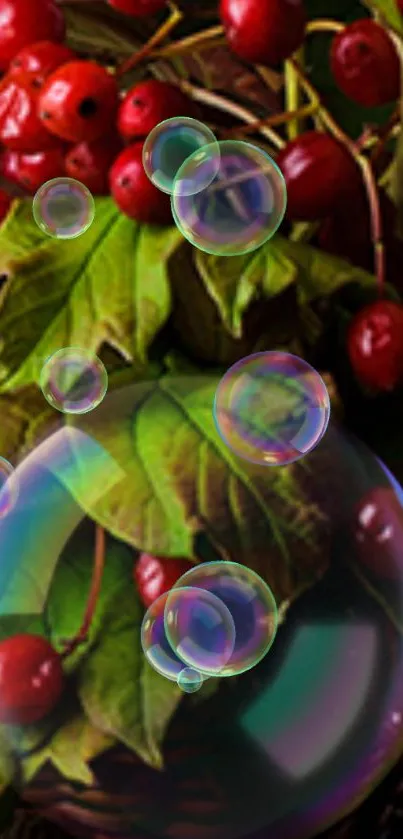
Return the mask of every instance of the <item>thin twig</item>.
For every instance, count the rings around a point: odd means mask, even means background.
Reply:
[[[90,590],[84,615],[82,624],[77,634],[74,638],[67,642],[61,656],[63,659],[72,654],[78,646],[86,641],[96,607],[101,587],[105,561],[105,531],[101,526],[96,525],[93,573]]]
[[[143,47],[133,54],[130,58],[125,61],[116,69],[116,79],[120,77],[131,70],[144,60],[149,57],[151,53],[171,32],[178,24],[182,20],[183,16],[182,12],[171,2],[169,5],[170,10],[170,14],[168,18],[159,28]]]
[[[214,45],[218,45],[222,43],[226,43],[223,26],[219,25],[186,37],[172,44],[170,44],[157,50],[153,50],[149,57],[153,59],[163,59],[183,55],[189,52],[193,52],[197,47],[197,51],[201,51]]]

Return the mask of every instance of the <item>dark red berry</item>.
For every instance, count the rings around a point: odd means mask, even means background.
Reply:
[[[124,13],[137,17],[145,17],[154,14],[162,9],[166,4],[167,0],[108,0],[109,5]]]
[[[6,70],[9,63],[22,48],[34,42],[42,40],[62,41],[65,33],[64,21],[61,9],[53,0],[0,0],[0,70]]]
[[[65,152],[63,145],[57,148],[30,154],[17,153],[16,170],[16,174],[19,184],[29,192],[35,194],[39,187],[49,180],[66,175],[65,162],[64,158]]]
[[[47,640],[39,636],[23,634],[8,638],[0,643],[0,722],[25,725],[37,722],[43,718],[55,707],[61,696],[64,684],[64,676],[60,657]]]
[[[401,580],[402,562],[401,546],[403,542],[403,510],[393,490],[389,487],[378,487],[369,491],[360,502],[355,512],[354,523],[354,535],[357,552],[357,557],[362,565],[379,577],[391,580]]]
[[[109,173],[109,180],[111,193],[117,205],[124,214],[137,221],[145,223],[164,224],[172,223],[172,219],[169,196],[163,193],[154,186],[147,176],[143,166],[142,157],[143,141],[125,148],[116,159]]]
[[[75,57],[73,51],[63,44],[46,41],[42,41],[37,43],[26,46],[14,57],[10,65],[9,71],[10,75],[17,76],[21,76],[28,81],[34,87],[38,88],[42,86],[46,78],[55,70],[63,64],[72,61]]]
[[[278,153],[277,162],[285,178],[287,189],[287,214],[290,219],[303,221],[321,219],[332,213],[335,209],[353,190],[357,190],[360,180],[360,172],[355,162],[346,149],[329,135],[315,131],[309,131],[290,142]]]
[[[80,181],[95,195],[108,195],[108,178],[109,170],[121,147],[119,140],[115,137],[103,137],[89,143],[83,142],[72,147],[66,157],[66,171],[67,175]]]
[[[179,88],[166,82],[155,80],[148,80],[137,84],[128,91],[120,106],[118,114],[118,130],[122,137],[129,141],[146,137],[155,126],[165,120],[177,116],[194,116],[194,105],[185,94],[181,92]]]
[[[306,15],[302,0],[221,0],[219,9],[227,40],[231,48],[239,57],[248,62],[271,66],[276,66],[286,59],[299,48],[304,38]]]
[[[110,73],[95,62],[87,61],[74,61],[61,66],[48,77],[39,95],[39,114],[46,128],[62,139],[73,142],[90,141],[97,139],[109,129],[113,123],[118,102],[118,94],[116,82]]]
[[[0,221],[3,221],[7,214],[12,202],[12,199],[4,190],[0,189]]]
[[[134,568],[134,577],[140,597],[146,609],[161,595],[172,588],[180,577],[193,567],[192,563],[183,559],[161,557],[157,557],[146,553],[142,553]]]
[[[9,149],[3,149],[0,155],[0,177],[12,184],[19,184],[18,169],[18,165],[20,154]]]
[[[361,105],[370,107],[383,105],[398,99],[400,90],[400,66],[398,54],[392,41],[384,28],[371,19],[366,18],[349,24],[334,38],[331,49],[331,68],[338,87],[345,95]]]
[[[2,81],[0,87],[0,139],[3,144],[10,149],[30,152],[56,147],[59,143],[53,135],[48,132],[38,116],[37,110],[38,102],[38,94],[24,80],[7,76]]]
[[[348,353],[353,370],[358,380],[365,386],[372,390],[383,391],[393,390],[403,379],[403,306],[397,303],[385,300],[380,300],[365,306],[353,319],[348,330]]]
[[[396,0],[396,3],[397,7],[401,14],[403,14],[403,0]]]

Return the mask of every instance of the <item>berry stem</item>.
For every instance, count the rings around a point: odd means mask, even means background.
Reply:
[[[290,141],[296,139],[300,132],[299,120],[297,114],[301,107],[302,102],[301,97],[301,89],[298,77],[293,65],[288,59],[285,63],[285,100],[286,110],[295,115],[287,123],[287,134]],[[303,66],[304,50],[302,46],[295,57],[298,62],[299,66]]]
[[[159,45],[179,23],[183,18],[182,12],[177,8],[175,4],[171,3],[169,5],[170,13],[168,18],[151,37],[143,47],[142,47],[132,56],[121,64],[116,71],[116,78],[121,78],[121,76],[133,69],[146,58],[148,58],[155,47]]]
[[[306,27],[306,35],[317,33],[338,33],[344,30],[346,24],[330,19],[318,19],[309,22]]]
[[[155,59],[163,59],[183,55],[189,52],[193,52],[196,46],[199,51],[210,47],[214,41],[214,46],[222,43],[226,43],[223,27],[220,25],[209,28],[201,32],[196,33],[186,37],[172,44],[170,44],[157,50],[153,50],[150,54],[150,58]]]
[[[82,624],[76,636],[67,642],[61,656],[63,660],[74,652],[76,648],[87,640],[88,633],[96,607],[100,591],[105,562],[105,531],[101,526],[96,525],[93,573],[90,590]]]
[[[301,107],[294,111],[285,111],[279,114],[275,114],[263,119],[239,128],[230,129],[225,132],[225,139],[235,136],[253,134],[261,128],[265,126],[278,126],[289,123],[293,119],[299,120],[313,115],[319,111],[318,105],[310,103]]]
[[[243,122],[256,127],[256,119],[255,115],[244,107],[230,101],[223,96],[206,89],[200,88],[186,81],[179,81],[178,86],[194,100],[215,109],[228,114]],[[266,137],[276,149],[283,148],[285,144],[284,140],[270,126],[262,125],[256,129],[262,136]]]
[[[370,211],[371,227],[371,236],[374,253],[374,269],[377,282],[379,295],[382,296],[385,280],[385,257],[383,239],[382,220],[380,208],[378,190],[376,178],[369,160],[357,150],[356,144],[347,136],[321,102],[319,94],[294,59],[290,59],[294,66],[301,84],[312,103],[316,102],[319,106],[318,111],[322,122],[331,135],[347,149],[361,169],[364,185],[366,189]]]

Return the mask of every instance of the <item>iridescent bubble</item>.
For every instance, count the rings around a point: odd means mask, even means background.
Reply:
[[[220,162],[219,144],[211,130],[205,125],[197,120],[187,117],[175,117],[160,123],[150,132],[144,144],[143,151],[143,163],[146,173],[150,179],[161,191],[170,194],[174,191],[178,195],[190,196],[204,189],[210,185],[219,170]],[[182,166],[191,155],[193,163],[190,170],[184,172],[183,176],[179,174]]]
[[[60,177],[51,180],[42,185],[34,196],[32,208],[34,218],[37,224],[45,233],[54,238],[68,239],[77,237],[84,233],[92,224],[95,214],[95,203],[92,195],[85,185],[74,179],[66,177]]]
[[[255,250],[274,235],[284,217],[286,206],[286,187],[284,178],[280,170],[268,154],[259,148],[249,143],[227,140],[218,143],[219,157],[219,166],[208,186],[203,188],[212,173],[212,160],[216,160],[216,147],[206,146],[188,157],[179,170],[174,183],[171,205],[174,221],[186,239],[198,248],[208,253],[227,256],[243,254]],[[194,189],[191,195],[181,192],[180,185],[184,182],[201,184],[201,190]]]
[[[166,617],[173,610],[179,616],[176,621],[166,620],[167,637],[172,646],[181,653],[183,621],[180,591],[194,591],[198,589],[220,601],[230,614],[234,628],[234,642],[231,655],[214,671],[211,666],[207,669],[207,656],[189,654],[186,647],[186,662],[192,662],[203,673],[222,676],[234,676],[251,669],[266,655],[274,640],[277,629],[277,609],[275,599],[268,585],[253,571],[245,566],[231,562],[220,561],[199,564],[181,576],[168,595],[165,610]],[[193,602],[198,603],[198,598],[192,593]]]
[[[144,654],[150,664],[159,674],[172,681],[178,681],[181,673],[184,669],[188,669],[183,661],[174,651],[167,638],[164,618],[164,614],[168,592],[165,592],[153,602],[145,614],[143,620],[141,628],[141,643]]]
[[[214,418],[218,432],[223,440],[236,455],[253,463],[266,466],[287,464],[299,459],[316,447],[326,431],[330,415],[330,402],[327,388],[318,372],[301,358],[285,352],[273,351],[257,353],[246,357],[235,364],[225,373],[216,391],[214,403]]]
[[[14,506],[18,496],[18,482],[15,475],[14,467],[4,458],[0,456],[0,519],[6,516]]]
[[[232,656],[235,644],[235,628],[233,619],[225,603],[211,592],[198,587],[183,587],[178,585],[170,591],[165,608],[165,628],[168,640],[177,655],[190,667],[210,675],[219,675]]]
[[[96,408],[101,402],[106,394],[108,383],[107,371],[101,360],[94,353],[75,347],[67,347],[57,351],[48,359],[41,370],[39,383],[44,396],[51,406],[63,413],[84,414]]]
[[[178,685],[183,692],[189,693],[193,693],[200,689],[203,683],[203,677],[201,673],[194,669],[186,667],[179,673],[177,681]]]

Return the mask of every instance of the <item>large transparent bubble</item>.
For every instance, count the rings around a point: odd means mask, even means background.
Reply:
[[[86,516],[103,524],[108,530],[104,593],[112,598],[98,612],[85,653],[70,660],[66,691],[56,715],[29,732],[2,727],[2,736],[17,765],[12,785],[53,819],[66,820],[66,795],[70,803],[67,825],[79,833],[84,824],[98,835],[112,829],[127,837],[143,834],[174,839],[197,834],[200,839],[255,839],[255,834],[272,839],[307,839],[335,822],[366,798],[401,754],[403,741],[403,534],[402,489],[369,450],[332,421],[320,445],[292,465],[269,469],[237,457],[217,434],[211,405],[222,374],[167,375],[110,390],[95,411],[77,416],[53,413],[60,427],[43,432],[33,452],[12,457],[19,495],[0,523],[0,640],[45,618],[45,631],[59,650],[62,640],[78,629],[88,593],[77,529]],[[140,669],[142,607],[133,584],[134,546],[151,554],[194,557],[205,571],[209,562],[234,562],[255,572],[271,589],[279,611],[276,641],[257,664],[239,676],[207,678],[193,696],[184,689],[199,684],[199,676],[181,667],[175,679],[165,679],[145,662]],[[74,770],[70,778],[61,776],[61,762],[40,761],[53,742],[63,743],[63,762],[68,742],[74,745]],[[91,760],[87,752],[109,741],[98,729],[120,726],[118,742]],[[163,767],[156,771],[141,756],[152,754],[159,737],[163,740]],[[120,687],[112,684],[105,667],[112,662],[126,673]],[[61,571],[58,602],[49,610],[50,587]],[[93,722],[81,739],[83,707]],[[87,756],[92,774],[83,779],[82,755]],[[70,739],[51,740],[64,724]],[[125,583],[115,590],[117,568]],[[136,736],[140,757],[129,746]],[[40,767],[29,782],[27,769]],[[72,572],[73,583],[62,585]],[[64,791],[55,801],[55,788]]]

